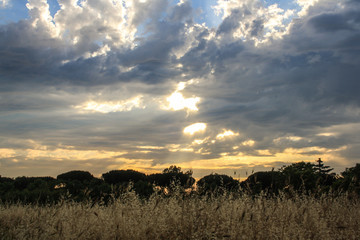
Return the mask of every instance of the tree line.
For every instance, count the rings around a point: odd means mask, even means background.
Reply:
[[[312,194],[333,193],[348,193],[352,196],[360,196],[360,164],[356,164],[354,167],[348,168],[339,175],[332,173],[332,168],[325,166],[322,160],[318,159],[316,163],[300,162],[285,166],[277,170],[257,172],[253,173],[244,182],[223,174],[211,174],[203,177],[196,182],[192,175],[192,171],[182,172],[181,167],[171,166],[158,173],[148,175],[134,170],[112,170],[104,174],[99,178],[94,177],[90,172],[77,170],[62,173],[55,178],[51,177],[18,177],[14,178],[0,177],[0,202],[5,203],[48,204],[58,203],[62,198],[79,202],[88,201],[107,204],[113,200],[120,197],[126,192],[133,191],[141,198],[146,199],[153,194],[161,194],[168,196],[175,192],[182,193],[186,196],[191,195],[217,195],[231,192],[239,194],[261,194],[276,195],[280,193],[286,193],[290,195],[294,193]]]

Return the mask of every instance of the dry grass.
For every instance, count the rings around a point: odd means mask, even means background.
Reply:
[[[280,197],[270,199],[265,197],[254,198],[247,196],[236,198],[225,196],[208,199],[197,197],[183,199],[179,194],[168,198],[154,196],[148,201],[143,202],[130,192],[123,199],[119,200],[108,206],[94,205],[68,202],[64,201],[57,205],[47,207],[15,205],[0,205],[0,239],[359,239],[360,233],[360,202],[356,200],[350,200],[345,196],[334,198],[326,196],[315,198],[307,196],[298,196],[291,199]]]

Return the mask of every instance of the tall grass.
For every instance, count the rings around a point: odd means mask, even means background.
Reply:
[[[149,200],[141,200],[133,192],[129,192],[109,205],[78,203],[63,201],[55,205],[50,206],[24,205],[16,204],[0,206],[0,239],[359,239],[360,233],[360,202],[356,199],[350,199],[347,195],[334,197],[326,195],[317,198],[306,195],[299,195],[289,198],[284,195],[271,198],[261,195],[257,197],[247,196],[235,197],[229,194],[215,197],[184,196],[180,194],[174,194],[170,197],[165,197],[154,194]]]

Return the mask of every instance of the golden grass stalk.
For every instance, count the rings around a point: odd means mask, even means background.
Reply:
[[[358,199],[349,199],[346,195],[335,197],[327,195],[317,198],[300,194],[289,199],[283,195],[271,198],[264,196],[253,197],[249,196],[235,197],[228,195],[209,198],[201,197],[186,197],[176,194],[170,197],[163,197],[155,194],[147,201],[140,200],[133,192],[129,192],[120,199],[107,206],[99,204],[76,203],[68,201],[64,201],[52,206],[22,205],[18,204],[8,205],[0,205],[0,239],[163,239],[357,239],[360,235],[360,205]]]

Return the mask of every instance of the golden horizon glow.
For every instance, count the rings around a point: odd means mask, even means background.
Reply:
[[[235,169],[259,169],[277,167],[281,167],[281,163],[286,164],[290,164],[302,161],[308,162],[315,161],[319,156],[327,162],[331,161],[339,164],[343,164],[347,161],[336,154],[346,148],[331,149],[316,147],[308,147],[298,149],[288,148],[282,152],[270,154],[272,153],[267,149],[257,151],[259,155],[250,155],[240,152],[235,155],[230,155],[225,152],[220,154],[220,157],[210,158],[206,158],[195,160],[188,159],[176,163],[176,165],[181,167],[183,170],[188,169],[198,170],[202,172],[211,170],[214,172],[218,172]],[[131,169],[139,171],[145,171],[145,173],[152,173],[161,171],[173,163],[169,162],[154,165],[153,159],[133,159],[120,156],[127,152],[113,151],[87,150],[77,150],[70,147],[70,149],[65,149],[59,148],[51,150],[46,148],[19,150],[21,149],[0,148],[0,156],[11,159],[14,164],[18,164],[24,160],[22,159],[35,161],[38,159],[43,159],[55,161],[84,161],[94,159],[112,159],[112,164],[103,166],[102,173],[109,170],[120,169]],[[194,148],[181,146],[176,144],[171,144],[166,146],[171,152],[186,153],[194,152]],[[92,167],[97,168],[90,163],[86,163],[85,169],[91,172]],[[149,148],[148,153],[159,149],[155,146],[144,146]],[[315,151],[319,152],[316,154],[310,154]],[[94,172],[95,175],[101,172]]]
[[[204,159],[182,162],[177,164],[183,168],[202,169],[214,169],[212,170],[231,169],[241,168],[243,169],[257,167],[273,167],[280,162],[290,164],[303,161],[308,162],[315,161],[319,156],[315,154],[313,155],[309,155],[298,153],[290,153],[290,151],[286,151],[281,153],[276,153],[270,156],[259,156],[245,155],[241,153],[237,155],[233,156],[225,155],[225,154],[218,158],[208,159]],[[341,159],[331,154],[337,151],[332,152],[329,150],[328,152],[321,155],[323,159],[326,159],[326,161],[332,161],[342,163],[344,159]]]

